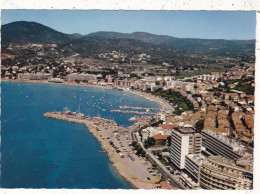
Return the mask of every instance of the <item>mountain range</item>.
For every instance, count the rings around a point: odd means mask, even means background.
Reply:
[[[1,39],[3,45],[14,44],[41,43],[56,43],[65,44],[69,43],[84,44],[90,44],[99,43],[93,47],[98,47],[100,46],[110,48],[117,49],[117,45],[105,45],[110,44],[120,43],[119,47],[133,45],[130,47],[138,48],[140,44],[143,47],[147,47],[156,48],[161,47],[165,49],[182,50],[186,52],[190,52],[210,54],[233,54],[237,55],[252,54],[255,52],[255,40],[235,40],[213,39],[182,38],[178,38],[170,36],[152,34],[145,32],[123,33],[102,31],[83,35],[75,33],[73,34],[67,34],[60,32],[41,24],[34,22],[18,21],[3,25],[2,24]],[[134,43],[137,46],[133,46]]]

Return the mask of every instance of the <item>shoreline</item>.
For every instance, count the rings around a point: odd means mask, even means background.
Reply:
[[[156,189],[154,184],[158,182],[157,177],[155,177],[155,180],[148,180],[146,181],[142,180],[134,175],[133,175],[125,169],[125,167],[120,160],[120,158],[111,145],[107,140],[103,138],[100,132],[96,129],[97,127],[93,121],[84,120],[77,118],[70,118],[63,115],[58,115],[61,113],[53,112],[48,112],[43,115],[44,117],[56,119],[61,120],[68,122],[72,122],[81,124],[85,125],[86,129],[95,137],[100,144],[103,150],[107,153],[109,160],[112,164],[112,165],[120,176],[126,181],[130,183],[132,185],[133,189]],[[105,121],[108,119],[106,119],[98,118]],[[94,117],[92,118],[96,118],[98,117]]]
[[[115,90],[114,88],[106,86],[96,85],[84,83],[67,82],[59,83],[49,82],[46,80],[20,80],[16,79],[14,80],[1,80],[1,82],[9,82],[28,83],[35,83],[54,84],[63,85],[74,86],[89,87],[106,89]],[[123,91],[126,92],[143,97],[150,101],[153,101],[160,105],[161,107],[162,112],[172,112],[172,107],[168,102],[161,98],[148,93],[137,91],[135,90],[125,89],[121,91]]]
[[[84,124],[87,130],[98,140],[101,145],[102,149],[107,153],[109,160],[112,164],[112,165],[120,176],[126,181],[130,183],[132,185],[133,189],[156,189],[154,184],[158,182],[158,179],[156,182],[152,183],[150,182],[154,180],[140,180],[133,178],[134,176],[128,172],[124,170],[122,170],[123,166],[120,162],[117,161],[116,155],[115,151],[112,151],[111,146],[106,140],[104,141],[97,130],[93,126],[90,122],[78,121],[69,120],[69,122],[74,122],[82,124]],[[111,87],[97,85],[87,84],[80,84],[72,82],[57,83],[49,82],[46,80],[0,80],[5,82],[30,83],[38,83],[53,84],[57,84],[73,86],[93,87],[97,88],[110,89],[115,89]],[[165,102],[157,97],[151,94],[132,90],[128,90],[124,89],[123,91],[146,98],[147,100],[154,101],[158,104],[160,105],[162,110],[165,108]],[[61,118],[57,118],[55,119],[59,119]],[[62,119],[60,120],[64,120],[66,119]]]

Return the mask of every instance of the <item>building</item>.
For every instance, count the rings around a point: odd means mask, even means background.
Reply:
[[[233,160],[228,159],[221,156],[211,156],[206,159],[206,161],[202,164],[201,168],[200,177],[200,184],[201,188],[206,189],[211,189],[240,190],[249,190],[253,188],[253,171],[240,167],[235,164]]]
[[[84,81],[97,80],[97,75],[92,74],[80,73],[82,74],[74,73],[70,73],[72,74],[68,74],[67,77],[67,81]]]
[[[133,87],[134,84],[136,80],[136,78],[125,78],[123,79],[118,79],[114,80],[114,85],[123,87],[127,87],[128,88]]]
[[[219,78],[221,77],[218,75],[202,74],[204,75],[193,76],[195,77],[199,80],[206,81],[217,81],[218,77]]]
[[[219,132],[218,132],[211,130],[202,130],[202,145],[209,151],[214,154],[219,155],[226,157],[230,159],[237,160],[237,159],[242,157],[245,151],[245,147],[238,141],[234,139],[231,139],[225,136],[224,136]]]
[[[178,129],[174,129],[172,130],[171,141],[171,163],[179,169],[184,169],[185,167],[185,156],[188,154],[196,154],[194,155],[200,154],[201,150],[202,139],[201,138],[201,134],[197,133],[194,132],[196,131],[192,128],[180,128]]]
[[[170,135],[165,135],[157,134],[153,136],[153,137],[155,141],[155,145],[166,145],[167,139],[169,136]]]
[[[30,73],[18,74],[18,77],[16,78],[23,80],[46,80],[52,77],[51,74],[47,73],[43,73],[37,72],[39,73]]]
[[[200,155],[189,154],[185,156],[185,169],[186,171],[197,184],[199,183],[200,175],[200,169],[202,165],[206,158],[201,155]]]
[[[169,88],[182,89],[184,91],[189,91],[194,92],[194,87],[195,83],[190,82],[186,82],[175,80],[170,80],[166,82],[166,87]]]

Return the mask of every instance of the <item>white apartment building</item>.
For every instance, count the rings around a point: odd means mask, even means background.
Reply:
[[[194,132],[196,131],[192,128],[181,128],[179,129],[174,129],[173,128],[171,138],[172,136],[171,149],[171,161],[176,167],[180,169],[184,169],[185,167],[185,156],[188,154],[196,154],[194,155],[200,154],[201,150],[202,141],[201,134],[197,133]]]
[[[80,73],[82,74],[72,73],[70,74],[68,74],[67,77],[67,81],[77,81],[75,80],[82,81],[97,80],[97,75],[92,74]]]

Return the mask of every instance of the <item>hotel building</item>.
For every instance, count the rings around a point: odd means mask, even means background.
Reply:
[[[171,138],[172,136],[171,145],[171,156],[170,156],[172,164],[179,169],[184,169],[185,167],[185,156],[188,154],[193,154],[197,155],[200,154],[202,141],[201,134],[197,133],[195,133],[195,130],[191,128],[180,128],[178,129],[173,129],[172,131]]]
[[[211,156],[206,159],[206,161],[202,163],[200,174],[200,187],[204,189],[212,189],[217,190],[215,189],[236,190],[249,190],[253,188],[253,173],[252,169],[244,168],[235,164],[233,160],[228,159],[221,156]]]

